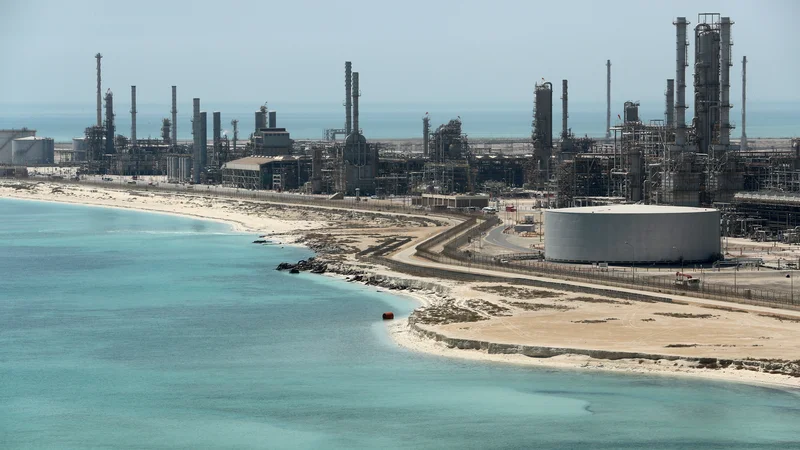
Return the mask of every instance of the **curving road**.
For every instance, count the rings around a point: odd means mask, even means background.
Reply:
[[[503,231],[506,225],[501,225],[488,232],[484,239],[484,242],[505,248],[514,253],[530,253],[534,251],[532,249],[514,244],[508,241],[508,235],[503,233]]]

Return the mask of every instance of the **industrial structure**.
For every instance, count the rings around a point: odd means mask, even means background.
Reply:
[[[702,13],[693,28],[685,16],[674,19],[675,73],[665,74],[663,117],[643,118],[641,104],[633,98],[615,106],[611,103],[611,60],[606,60],[606,138],[593,139],[574,132],[569,125],[569,79],[561,79],[561,131],[554,133],[553,84],[542,78],[533,84],[531,135],[519,152],[501,152],[465,134],[466,125],[459,116],[439,118],[427,113],[422,116],[422,133],[415,143],[390,144],[365,139],[369,131],[361,128],[359,103],[361,78],[350,60],[344,63],[344,122],[324,130],[324,139],[295,140],[266,103],[256,109],[252,130],[240,139],[238,118],[231,120],[231,136],[222,129],[223,112],[213,111],[210,144],[207,113],[201,110],[199,98],[194,98],[191,111],[192,141],[179,142],[177,86],[171,86],[171,109],[162,120],[158,139],[143,139],[137,128],[137,88],[131,85],[130,138],[117,134],[112,89],[102,95],[101,54],[96,54],[97,118],[71,146],[50,151],[46,140],[33,139],[33,151],[22,151],[23,140],[14,153],[14,141],[35,136],[33,130],[0,130],[0,164],[13,164],[15,154],[29,163],[81,165],[81,173],[129,175],[166,175],[170,182],[220,184],[249,189],[295,190],[313,194],[450,196],[480,194],[537,196],[556,207],[629,203],[691,207],[716,207],[724,212],[724,219],[742,226],[730,227],[746,235],[767,229],[776,234],[793,223],[800,193],[800,141],[793,141],[792,149],[758,149],[748,143],[746,128],[746,57],[742,57],[741,141],[731,141],[731,114],[732,20],[715,13]],[[612,124],[612,105],[615,109],[619,120]],[[690,103],[694,117],[686,118]]]
[[[717,209],[662,206],[620,205],[565,208],[545,211],[545,221],[547,228],[545,235],[545,249],[546,259],[552,261],[586,263],[598,262],[617,263],[663,263],[712,261],[720,258],[720,213]]]

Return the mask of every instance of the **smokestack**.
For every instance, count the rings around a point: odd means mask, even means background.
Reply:
[[[105,99],[106,103],[106,122],[105,126],[106,140],[105,145],[107,154],[115,153],[114,139],[115,133],[113,106],[113,95],[110,89],[106,93]]]
[[[666,100],[666,110],[665,114],[666,118],[666,127],[669,129],[673,129],[675,126],[675,120],[674,113],[675,115],[674,98],[674,79],[667,79]]]
[[[269,122],[269,128],[276,128],[276,111],[269,111],[268,116],[269,114],[268,124]]]
[[[207,112],[201,110],[200,115],[200,165],[201,171],[204,171],[207,165]]]
[[[607,112],[607,127],[606,138],[610,138],[611,134],[610,132],[611,112],[611,64],[610,60],[607,60]]]
[[[747,150],[746,121],[746,70],[747,60],[746,56],[743,56],[742,63],[742,87],[741,126],[741,137],[740,150]]]
[[[345,64],[345,78],[346,98],[345,102],[346,112],[345,133],[348,137],[352,130],[352,89],[351,85],[352,79],[352,63],[348,60]]]
[[[171,109],[172,117],[171,131],[172,135],[172,141],[171,143],[173,147],[177,146],[177,99],[176,86],[172,86],[172,111]]]
[[[352,132],[356,134],[360,134],[359,122],[359,118],[358,99],[360,95],[359,86],[359,72],[352,72],[352,102],[353,100],[352,109],[352,124],[353,128]]]
[[[101,90],[101,62],[102,56],[99,52],[95,55],[96,61],[97,81],[97,95],[96,118],[96,126],[101,128],[102,124],[102,116],[101,111],[102,107]]]
[[[200,136],[201,138],[200,117],[200,98],[194,98],[193,101],[192,131],[193,137],[193,182],[198,185],[200,181],[200,170],[201,164],[200,149],[201,143]]]
[[[213,131],[213,144],[214,152],[218,154],[221,148],[221,114],[219,111],[215,111],[212,113]]]
[[[562,139],[567,139],[569,135],[568,128],[568,80],[562,80]]]
[[[423,156],[427,158],[429,155],[429,146],[430,124],[430,119],[426,112],[426,116],[423,117]]]
[[[137,147],[136,126],[136,86],[131,86],[131,102],[132,106],[130,111],[131,113],[131,147]]]
[[[687,143],[687,133],[685,119],[686,107],[686,85],[685,72],[687,65],[687,51],[688,47],[687,34],[687,27],[689,23],[685,17],[678,17],[674,23],[676,27],[676,76],[675,80],[677,86],[675,112],[676,130],[676,145],[680,147],[685,147]]]
[[[730,134],[731,126],[729,117],[730,115],[730,67],[732,66],[731,55],[731,26],[733,23],[729,17],[721,17],[720,32],[720,97],[719,116],[720,122],[719,143],[723,146],[729,146],[730,142]]]

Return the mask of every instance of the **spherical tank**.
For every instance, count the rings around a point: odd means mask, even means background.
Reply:
[[[545,211],[545,257],[550,261],[590,263],[595,262],[630,263],[700,262],[715,259],[720,252],[720,212],[715,209],[642,205],[612,205],[608,206],[567,208]]]

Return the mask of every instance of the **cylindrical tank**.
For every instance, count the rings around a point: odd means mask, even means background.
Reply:
[[[624,120],[626,123],[633,122],[639,122],[639,112],[638,110],[639,106],[638,102],[631,102],[629,101],[624,103]]]
[[[12,141],[16,139],[35,136],[36,131],[23,128],[24,129],[0,129],[0,164],[12,164]]]
[[[50,138],[35,137],[31,136],[12,140],[12,159],[11,163],[17,165],[29,165],[54,164],[54,141]]]
[[[78,138],[73,138],[72,143],[73,161],[87,161],[87,147],[86,140],[83,136]]]
[[[255,130],[256,132],[261,129],[267,127],[267,113],[264,111],[256,111],[255,114]]]
[[[642,205],[612,205],[608,206],[557,209],[545,211],[545,259],[552,261],[588,263],[593,262],[628,263],[632,262],[645,263],[708,261],[720,254],[720,213],[717,209]]]
[[[277,127],[276,118],[276,111],[269,111],[268,114],[269,119],[268,120],[269,128],[275,128]]]

